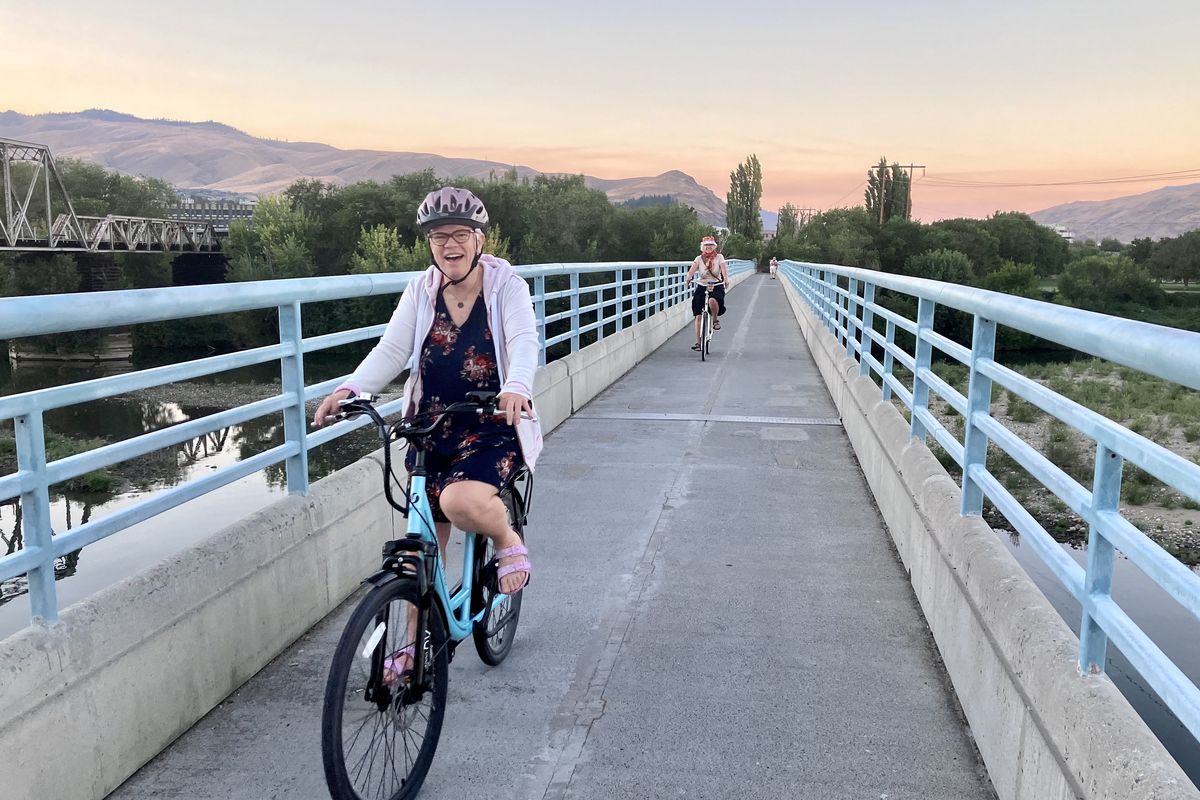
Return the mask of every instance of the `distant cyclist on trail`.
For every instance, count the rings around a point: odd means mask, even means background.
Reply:
[[[690,266],[685,279],[685,283],[691,283],[694,275],[697,284],[692,300],[696,343],[692,346],[692,350],[699,351],[701,346],[701,315],[703,310],[706,286],[712,286],[712,294],[709,298],[709,310],[713,319],[713,330],[720,330],[721,326],[719,316],[725,313],[725,289],[728,284],[729,278],[725,259],[717,250],[716,239],[712,236],[704,236],[701,241],[701,254],[694,259]]]
[[[775,280],[778,267],[778,262],[776,257],[771,257],[769,264],[769,270],[771,278]]]
[[[497,492],[522,463],[532,469],[543,444],[540,425],[533,412],[532,391],[540,346],[529,287],[507,261],[482,252],[489,216],[481,200],[465,189],[446,187],[428,194],[417,210],[417,222],[428,239],[435,263],[407,287],[380,341],[347,380],[323,401],[314,417],[314,426],[324,425],[339,411],[338,400],[365,392],[377,393],[406,368],[412,368],[404,392],[404,415],[436,413],[476,391],[496,391],[499,418],[448,417],[439,434],[427,444],[428,492],[442,552],[448,545],[450,524],[491,538],[499,561],[499,589],[510,596],[524,589],[531,565],[519,536],[508,523],[507,511]],[[407,464],[411,471],[414,461],[410,451]]]

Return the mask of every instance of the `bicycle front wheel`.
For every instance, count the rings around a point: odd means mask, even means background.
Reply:
[[[448,650],[444,623],[436,602],[420,615],[418,589],[415,580],[396,580],[371,590],[355,609],[336,647],[327,683],[322,720],[322,749],[327,784],[333,800],[410,800],[415,797],[428,771],[437,746],[444,716],[448,681]],[[419,659],[423,661],[423,678],[418,681],[414,673]],[[417,659],[417,647],[423,650],[422,658]]]

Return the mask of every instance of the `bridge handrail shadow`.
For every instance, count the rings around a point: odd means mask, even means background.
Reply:
[[[64,295],[48,295],[0,299],[0,340],[271,308],[279,314],[279,344],[18,394],[0,398],[0,420],[13,419],[17,446],[17,472],[0,478],[0,502],[20,497],[24,530],[22,549],[0,557],[0,582],[27,574],[33,624],[52,625],[59,618],[54,569],[55,559],[274,464],[285,462],[289,493],[307,493],[309,485],[307,450],[368,424],[365,419],[343,422],[310,434],[306,429],[305,402],[324,396],[344,380],[345,376],[305,386],[304,355],[313,352],[381,336],[384,324],[304,338],[301,323],[303,304],[401,292],[419,273],[390,273]],[[532,295],[542,343],[542,363],[572,352],[687,300],[690,294],[683,281],[688,262],[612,262],[608,263],[532,265],[516,270],[532,284]],[[283,393],[47,463],[43,417],[46,411],[270,361],[280,361]],[[285,443],[55,536],[50,529],[49,487],[81,475],[247,421],[283,412]],[[731,274],[753,270],[753,261],[729,260]],[[400,412],[400,400],[379,406],[384,415]]]
[[[1200,740],[1200,690],[1110,595],[1116,548],[1193,616],[1200,619],[1200,578],[1126,519],[1120,509],[1122,466],[1127,460],[1195,502],[1200,502],[1200,466],[994,360],[997,326],[1005,326],[1194,389],[1200,389],[1200,334],[953,284],[834,265],[784,261],[780,269],[851,358],[859,362],[859,373],[878,383],[884,400],[895,397],[909,410],[912,436],[924,441],[930,435],[962,469],[962,516],[981,516],[985,498],[993,504],[1081,606],[1079,665],[1082,674],[1104,672],[1108,640],[1112,640],[1190,733]],[[1004,388],[1096,442],[1092,487],[1086,488],[991,415],[993,383]],[[987,467],[988,442],[992,442],[1089,525],[1087,568],[1079,567]],[[937,307],[952,308],[973,317],[970,348],[935,332],[933,322]],[[970,379],[965,397],[931,370],[934,349],[967,366]],[[965,424],[962,442],[929,411],[931,391],[959,415]],[[876,300],[876,289],[887,289],[918,301],[915,321],[886,308]],[[913,377],[907,386],[893,373],[897,363]],[[896,342],[898,329],[914,343],[911,352]]]

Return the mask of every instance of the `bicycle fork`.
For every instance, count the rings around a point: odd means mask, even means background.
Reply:
[[[415,537],[408,537],[387,542],[383,546],[383,568],[364,581],[376,587],[398,580],[416,581],[418,599],[415,626],[410,626],[410,620],[393,620],[390,605],[381,609],[375,620],[378,641],[373,640],[371,648],[371,672],[364,698],[384,708],[397,698],[407,703],[418,702],[427,689],[426,674],[430,643],[428,629],[429,614],[434,612],[431,587],[433,583],[431,571],[436,559],[436,546]],[[406,684],[388,685],[384,678],[386,670],[385,662],[389,656],[386,643],[388,629],[401,625],[406,629],[413,627],[413,651],[412,677]]]

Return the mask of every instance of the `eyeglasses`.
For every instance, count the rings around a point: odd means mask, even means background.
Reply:
[[[452,239],[459,244],[466,244],[472,237],[475,231],[471,230],[460,230],[452,233],[440,232],[436,232],[428,234],[428,239],[430,243],[439,247],[443,247]]]

